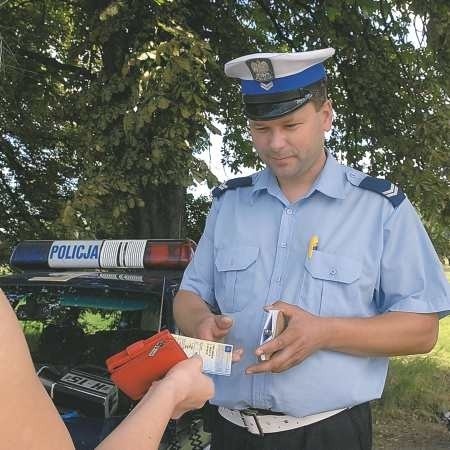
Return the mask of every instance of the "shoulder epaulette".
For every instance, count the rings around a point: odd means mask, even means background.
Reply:
[[[406,197],[402,190],[398,187],[389,181],[384,179],[377,178],[369,176],[365,176],[361,181],[358,186],[361,188],[369,190],[377,193],[383,196],[392,204],[394,208],[398,207]]]
[[[225,191],[231,189],[235,189],[239,187],[243,187],[252,186],[253,180],[251,176],[245,176],[247,177],[242,177],[231,179],[221,184],[213,189],[212,193],[213,197],[217,198],[221,196]]]

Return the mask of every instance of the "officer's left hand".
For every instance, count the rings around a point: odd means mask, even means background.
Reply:
[[[252,374],[264,372],[272,372],[277,373],[282,372],[300,363],[313,353],[321,348],[325,337],[324,330],[323,319],[308,312],[294,305],[286,303],[282,301],[278,301],[269,307],[264,308],[267,310],[272,309],[282,310],[287,320],[287,326],[285,330],[275,338],[259,347],[255,351],[256,356],[258,357],[265,353],[272,354],[269,360],[251,366],[246,369],[246,374]]]

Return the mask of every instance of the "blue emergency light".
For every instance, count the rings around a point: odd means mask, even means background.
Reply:
[[[19,243],[13,251],[10,261],[11,266],[22,269],[116,269],[120,268],[137,269],[184,269],[192,258],[196,245],[194,241],[188,239],[182,240],[171,239],[167,240],[86,240],[24,241]]]

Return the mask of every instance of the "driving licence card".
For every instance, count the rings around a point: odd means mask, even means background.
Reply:
[[[196,354],[202,357],[203,363],[203,372],[212,374],[229,376],[231,373],[232,358],[233,346],[228,344],[198,339],[180,335],[173,334],[173,336],[177,342],[184,351],[188,357],[190,357]]]

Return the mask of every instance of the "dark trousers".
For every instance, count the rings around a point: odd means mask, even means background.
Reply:
[[[337,414],[329,418],[304,427],[277,433],[268,433],[263,436],[251,434],[244,428],[237,426],[220,416],[217,411],[213,412],[210,423],[212,435],[211,450],[370,450],[372,446],[372,426],[371,411],[369,403],[364,403]]]

